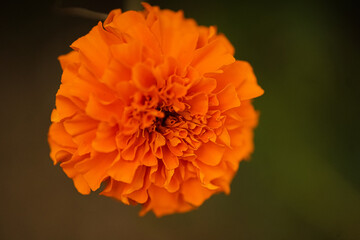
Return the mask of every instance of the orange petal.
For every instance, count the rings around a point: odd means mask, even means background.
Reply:
[[[108,46],[102,38],[98,28],[102,26],[97,25],[88,34],[80,38],[74,42],[71,46],[74,50],[78,51],[82,60],[86,65],[97,77],[101,77],[108,63],[109,57],[109,50]]]
[[[72,156],[72,151],[68,151],[62,147],[56,148],[52,143],[52,148],[54,148],[55,152],[53,153],[54,155],[55,156],[51,155],[51,156],[54,160],[54,164],[57,164],[59,162],[65,162],[70,160]]]
[[[63,55],[59,56],[59,58],[58,58],[60,62],[62,69],[64,69],[73,65],[79,63],[79,53],[75,51],[71,51],[70,53]]]
[[[230,42],[226,37],[224,34],[220,34],[216,36],[216,39],[221,42],[223,46],[227,49],[227,53],[228,52],[232,55],[234,55],[235,51],[235,50],[233,46]]]
[[[78,113],[79,109],[69,98],[61,96],[57,96],[56,99],[56,108],[58,120],[60,120],[73,116],[77,111]]]
[[[122,14],[122,13],[121,9],[114,9],[112,10],[111,10],[106,19],[104,22],[103,26],[105,27],[112,22],[113,22],[114,18],[117,16]]]
[[[239,129],[236,129],[229,131],[230,139],[231,137],[231,142],[233,147],[240,147],[244,149],[245,150],[249,149],[247,148],[248,142],[252,142],[252,134],[250,134],[251,130],[247,129],[242,129],[242,131],[239,131]]]
[[[127,105],[128,104],[131,102],[131,98],[134,94],[136,90],[136,88],[132,82],[123,81],[117,83],[116,86],[117,97],[125,104]]]
[[[216,87],[217,83],[216,79],[212,78],[202,78],[192,85],[188,92],[189,92],[189,95],[191,95],[199,92],[208,94],[212,92]]]
[[[90,92],[95,92],[94,87],[90,83],[85,81],[79,77],[77,71],[76,73],[72,72],[67,69],[65,69],[62,76],[62,83],[57,93],[57,99],[60,97],[66,97],[70,100],[72,101],[75,106],[79,106],[74,101],[74,99],[78,99],[85,102],[88,100],[88,96]]]
[[[218,108],[222,111],[226,111],[226,110],[240,106],[240,101],[234,86],[232,85],[227,85],[224,89],[217,94],[217,98],[219,102],[219,106],[216,108]]]
[[[178,157],[173,154],[168,148],[169,147],[164,147],[162,148],[163,152],[163,157],[162,159],[167,169],[174,169],[178,167],[179,165],[179,161]]]
[[[153,71],[154,71],[154,76],[156,77],[157,83],[157,88],[159,89],[164,87],[165,83],[169,77],[173,74],[174,74],[176,68],[177,62],[174,58],[168,57],[166,57],[163,63],[155,67]]]
[[[144,156],[142,160],[141,158],[141,163],[146,166],[154,166],[158,163],[158,159],[154,156],[151,150],[149,150]]]
[[[206,27],[204,26],[200,26],[198,27],[199,31],[199,38],[197,44],[197,49],[201,48],[208,44],[210,40],[211,41],[215,39],[213,38],[217,36],[216,35],[217,30],[215,26]]]
[[[175,192],[179,191],[181,182],[181,177],[179,171],[176,171],[177,169],[174,172],[172,177],[171,178],[171,179],[165,187],[167,190],[167,191],[171,192]]]
[[[117,152],[113,152],[111,153],[95,153],[90,158],[76,164],[75,167],[82,175],[93,191],[95,191],[99,188],[101,183],[108,175],[107,171],[110,167],[112,163],[116,160],[118,154]]]
[[[78,146],[78,154],[81,155],[89,153],[92,151],[92,147],[91,144],[94,139],[95,139],[96,135],[96,129],[95,129],[73,136],[73,140]]]
[[[100,196],[101,195],[112,197],[117,199],[128,205],[129,205],[129,202],[126,197],[123,196],[123,192],[124,188],[126,185],[126,183],[121,182],[117,181],[112,178],[109,179],[108,183],[102,192],[100,192]]]
[[[137,137],[133,136],[133,138],[123,150],[122,148],[121,155],[124,160],[130,160],[128,161],[134,160],[136,155],[138,151],[136,150],[142,145],[143,145],[146,140],[144,137]],[[132,142],[133,141],[135,142]]]
[[[245,74],[245,79],[243,83],[240,86],[238,90],[238,96],[239,94],[241,100],[245,100],[255,98],[261,96],[264,92],[264,91],[257,83],[257,81],[252,69],[249,63],[245,62],[242,62],[242,69],[248,69],[246,76]]]
[[[110,88],[115,89],[118,83],[124,81],[130,81],[131,79],[131,70],[118,61],[114,60],[112,60],[109,64],[109,65],[105,71],[100,81],[105,84]]]
[[[137,190],[127,195],[127,197],[131,199],[140,204],[144,204],[148,199],[148,194],[146,189],[139,189],[141,190]]]
[[[222,132],[218,137],[218,139],[228,147],[231,147],[231,139],[229,134],[226,128],[223,128]]]
[[[70,119],[65,120],[63,124],[67,132],[73,136],[75,136],[91,131],[96,130],[98,126],[98,121],[96,121],[90,118],[84,114],[78,114],[76,115]]]
[[[141,63],[137,63],[133,68],[132,74],[133,80],[135,84],[139,89],[144,90],[148,90],[152,87],[155,87],[157,82],[152,72],[150,67],[145,64]]]
[[[134,11],[127,11],[120,14],[120,12],[118,11],[113,13],[110,17],[108,21],[105,21],[104,25],[105,29],[111,32],[117,33],[119,34],[127,32],[129,30],[138,24],[144,24],[145,26],[145,20],[142,14],[138,12]],[[117,36],[120,37],[120,35]]]
[[[80,175],[76,175],[73,179],[74,185],[78,191],[80,193],[84,195],[90,194],[91,190],[85,179],[84,179],[82,175],[78,174]]]
[[[191,66],[195,67],[201,74],[215,72],[220,68],[225,65],[231,64],[235,61],[234,57],[230,54],[225,46],[218,40],[216,40],[202,48],[196,50],[195,55],[191,64]]]
[[[110,46],[110,50],[114,58],[115,59],[125,66],[130,68],[136,64],[137,63],[141,61],[141,49],[142,49],[139,43],[133,41],[133,42],[126,43],[114,45]]]
[[[187,91],[187,87],[183,86],[183,85],[176,82],[174,83],[173,83],[170,90],[172,91],[175,97],[176,98],[180,98],[186,95]]]
[[[85,155],[78,155],[77,151],[76,153],[73,154],[70,160],[63,162],[60,165],[64,172],[69,178],[73,178],[77,175],[79,175],[79,172],[75,167],[76,164],[89,158],[89,154]]]
[[[218,100],[216,95],[215,94],[211,94],[209,97],[209,107],[215,106],[219,106],[219,100]]]
[[[115,124],[115,126],[111,126],[104,122],[101,122],[98,127],[98,128],[96,132],[96,138],[95,138],[92,143],[92,147],[97,151],[102,152],[108,153],[106,152],[111,152],[117,149],[115,138],[118,128]]]
[[[203,187],[199,181],[199,180],[194,178],[186,181],[182,184],[181,188],[181,192],[183,196],[184,200],[190,203],[195,206],[199,206],[207,199],[213,194],[213,191]]]
[[[124,182],[127,183],[131,183],[133,180],[136,171],[139,166],[139,162],[133,161],[128,161],[121,159],[119,159],[119,160],[115,162],[107,172],[112,178],[118,181]]]
[[[51,138],[49,137],[48,139],[51,150],[50,152],[50,156],[53,161],[54,165],[55,165],[60,162],[63,162],[69,160],[69,158],[71,158],[73,153],[76,151],[76,147],[65,147],[58,144]]]
[[[222,162],[221,162],[216,166],[210,166],[201,162],[202,161],[196,161],[196,164],[199,169],[199,173],[200,181],[205,184],[209,184],[210,183],[215,179],[222,177],[226,172],[227,165]]]
[[[89,101],[87,105],[85,110],[88,115],[93,118],[97,120],[104,121],[109,123],[113,123],[117,122],[114,120],[120,120],[121,118],[121,114],[123,110],[123,104],[119,101],[114,102],[110,104],[104,104],[100,103],[98,99],[91,95],[90,96]]]
[[[206,94],[201,94],[201,93],[187,99],[185,102],[190,105],[190,109],[189,110],[193,115],[197,114],[201,115],[205,115],[208,110],[208,98]]]
[[[133,192],[141,189],[146,185],[145,176],[147,172],[147,168],[143,166],[139,166],[136,171],[132,181],[130,184],[126,184],[124,188],[124,192],[123,193],[127,195],[133,193]]]
[[[135,39],[141,43],[143,51],[142,53],[143,55],[143,59],[150,59],[154,61],[156,65],[157,64],[161,63],[163,58],[163,54],[160,47],[159,42],[149,28],[149,27],[144,24],[139,24],[139,23],[131,27],[126,30],[126,34],[130,36],[132,38],[130,39]]]
[[[209,74],[209,76],[216,78],[218,83],[217,90],[219,91],[224,88],[229,84],[231,84],[237,89],[238,95],[241,100],[251,99],[262,95],[264,91],[258,85],[254,74],[252,68],[248,62],[244,61],[237,61],[229,65],[222,68],[223,72],[224,73]]]
[[[178,193],[170,193],[166,190],[164,188],[160,188],[153,185],[152,184],[148,190],[148,191],[151,201],[150,205],[156,215],[156,216],[160,216],[171,213],[175,212],[178,207]]]
[[[161,152],[162,152],[162,148],[160,148],[166,144],[166,140],[164,136],[161,134],[157,132],[155,132],[151,135],[150,146],[154,154],[158,157],[161,157],[156,153]],[[162,157],[162,154],[161,155]]]
[[[72,138],[70,134],[67,132],[62,123],[54,123],[50,126],[49,133],[49,137],[59,145],[64,147],[68,147],[75,148],[77,147]]]
[[[231,182],[232,177],[231,175],[230,180],[221,178],[216,179],[212,181],[213,184],[217,186],[222,190],[219,191],[222,191],[226,194],[230,194],[230,186],[229,182]],[[234,175],[233,173],[232,175]]]
[[[218,145],[209,141],[208,143],[202,145],[195,153],[200,161],[201,161],[206,164],[211,166],[215,166],[218,165],[221,160],[225,150],[225,148]]]
[[[195,22],[190,20],[186,21],[183,21],[183,13],[179,11],[180,12],[173,12],[167,11],[159,15],[159,35],[157,36],[160,41],[161,47],[163,52],[165,56],[169,56],[177,59],[181,69],[187,66],[190,62],[192,58],[194,50],[195,50],[198,37],[198,33]],[[157,34],[156,30],[154,33]]]

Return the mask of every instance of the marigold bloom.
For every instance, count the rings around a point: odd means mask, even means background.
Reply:
[[[251,67],[247,62],[234,60],[234,48],[223,34],[217,34],[215,27],[198,26],[194,20],[184,18],[183,13],[160,9],[144,3],[145,10],[140,12],[115,10],[111,11],[104,23],[99,22],[88,34],[71,44],[73,51],[59,58],[63,72],[61,84],[56,96],[56,108],[52,113],[49,133],[50,155],[55,164],[59,163],[80,193],[87,194],[98,189],[103,182],[106,186],[100,194],[118,199],[126,204],[142,204],[141,215],[151,210],[158,216],[190,210],[199,206],[214,193],[222,192],[230,193],[229,186],[241,160],[248,158],[253,149],[253,129],[256,125],[258,117],[250,101],[264,92],[258,85]]]

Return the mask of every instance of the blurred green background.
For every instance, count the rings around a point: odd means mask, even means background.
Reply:
[[[59,14],[54,10],[55,2],[15,2],[2,5],[0,74],[1,78],[0,109],[1,113],[0,172],[0,239],[220,239],[277,239],[360,239],[360,155],[359,60],[359,8],[355,7],[355,1],[268,1],[193,1],[188,0],[178,1],[155,0],[148,3],[173,10],[183,9],[186,17],[195,18],[201,25],[214,25],[231,40],[236,49],[236,58],[249,61],[253,67],[259,83],[265,90],[265,94],[254,102],[261,115],[260,122],[255,134],[256,149],[250,161],[241,163],[239,170],[232,184],[232,193],[228,196],[221,194],[212,197],[198,209],[189,213],[172,215],[158,219],[152,213],[142,217],[138,216],[139,207],[130,207],[93,193],[89,196],[81,196],[59,166],[54,167],[48,155],[47,132],[56,92],[60,83],[61,69],[56,57],[70,51],[69,45],[79,37],[87,33],[98,21],[74,16]],[[76,1],[59,1],[57,6],[70,7],[83,7],[102,13],[118,7],[142,9],[138,1]]]

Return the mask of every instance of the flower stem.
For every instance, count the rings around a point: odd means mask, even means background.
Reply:
[[[90,19],[99,20],[103,21],[106,19],[107,15],[107,14],[94,11],[83,8],[77,7],[62,7],[61,5],[61,1],[56,1],[55,5],[54,6],[54,12],[58,14],[66,15],[77,16]]]

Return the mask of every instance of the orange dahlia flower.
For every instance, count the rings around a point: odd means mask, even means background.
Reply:
[[[151,210],[158,216],[191,210],[199,206],[212,195],[219,192],[230,193],[229,186],[241,160],[248,158],[253,149],[253,129],[256,125],[258,117],[250,101],[264,92],[258,85],[251,67],[247,62],[235,60],[233,47],[224,35],[217,33],[215,27],[198,26],[194,20],[184,18],[183,13],[160,9],[144,3],[145,10],[140,12],[115,10],[111,11],[104,23],[100,22],[86,35],[75,41],[71,46],[73,51],[59,58],[63,72],[61,84],[56,96],[56,108],[52,113],[48,139],[51,150],[50,156],[55,164],[59,163],[65,173],[72,179],[77,190],[84,195],[98,189],[103,182],[104,188],[100,194],[118,199],[126,204],[142,204],[142,215]]]

